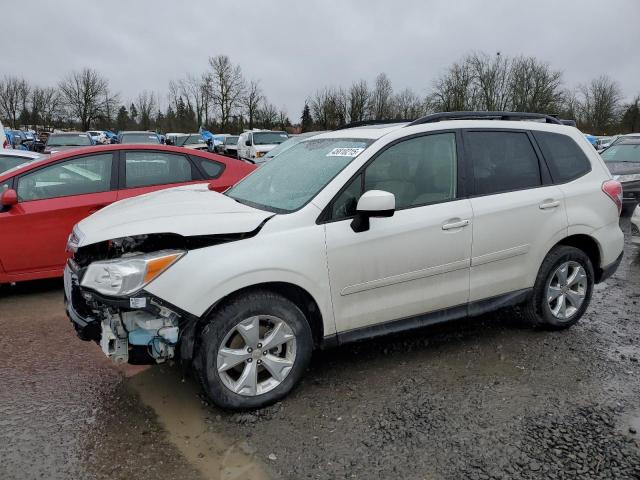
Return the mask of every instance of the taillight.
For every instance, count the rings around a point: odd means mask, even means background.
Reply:
[[[3,148],[5,149],[9,148],[8,145],[9,147],[9,142],[5,139],[3,143]]]
[[[602,191],[616,204],[618,211],[619,216],[622,210],[622,205],[623,191],[621,183],[615,180],[609,180],[602,183]]]

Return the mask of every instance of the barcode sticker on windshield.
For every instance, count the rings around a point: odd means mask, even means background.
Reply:
[[[355,157],[361,153],[365,148],[359,148],[341,147],[339,148],[335,148],[329,152],[326,156],[329,157]]]

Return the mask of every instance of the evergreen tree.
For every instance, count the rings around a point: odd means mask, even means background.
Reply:
[[[302,114],[301,120],[302,132],[312,131],[313,129],[313,120],[310,111],[310,109],[307,103],[305,103]]]
[[[131,103],[129,111],[130,113],[130,124],[131,128],[137,128],[137,121],[138,113],[134,103]]]
[[[129,114],[125,106],[123,104],[119,109],[116,119],[116,129],[119,131],[126,130],[130,122]]]

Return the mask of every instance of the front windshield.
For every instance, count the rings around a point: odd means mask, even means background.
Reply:
[[[266,157],[274,157],[291,147],[295,145],[303,140],[303,138],[291,137],[281,144],[274,148],[266,154]]]
[[[328,139],[315,139],[304,141],[288,149],[264,165],[226,192],[228,196],[242,203],[258,208],[279,213],[287,213],[297,210],[307,203],[358,155],[370,145],[373,140],[363,139],[330,138]]]
[[[623,162],[640,163],[640,143],[635,144],[618,144],[611,146],[601,154],[602,158],[607,162]]]
[[[230,137],[226,137],[224,143],[227,145],[237,145],[239,137],[237,136],[228,136]]]
[[[160,142],[159,138],[156,134],[152,133],[128,133],[122,135],[121,142],[119,143],[128,144],[159,144]]]
[[[8,155],[0,155],[0,175],[19,166],[25,165],[42,157],[38,156],[32,159],[27,157],[16,156]]]
[[[58,134],[50,136],[47,142],[47,146],[87,146],[92,145],[91,140],[89,135],[85,134]]]
[[[253,145],[265,145],[280,144],[288,139],[288,135],[283,132],[253,132]]]

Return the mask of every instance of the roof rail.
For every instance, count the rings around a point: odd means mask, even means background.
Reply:
[[[371,125],[392,124],[414,122],[414,119],[385,119],[383,120],[368,120],[356,121],[345,124],[340,126],[335,129],[340,130],[345,129]]]
[[[536,113],[522,112],[490,111],[456,111],[454,112],[444,112],[428,115],[420,118],[412,122],[406,126],[410,126],[449,120],[461,120],[468,119],[491,120],[525,120],[544,119],[546,123],[563,125],[561,121],[549,115]]]

